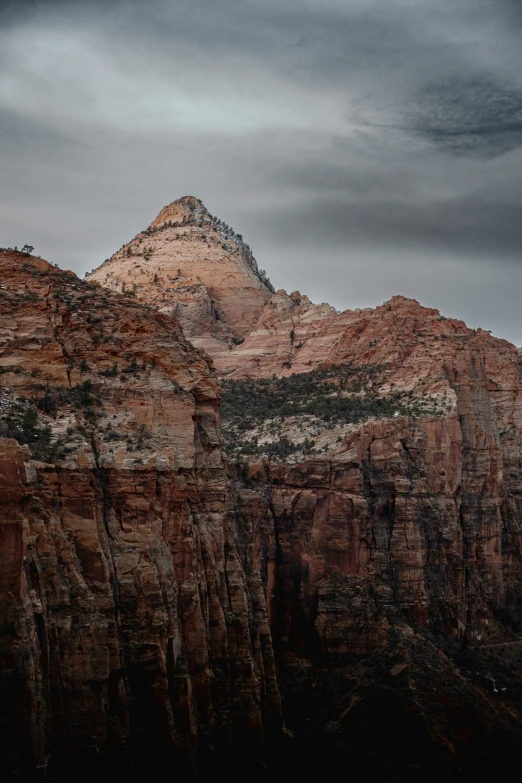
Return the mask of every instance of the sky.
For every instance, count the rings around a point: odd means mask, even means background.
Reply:
[[[184,195],[194,195],[245,238],[276,288],[301,291],[317,302],[327,301],[339,309],[374,306],[399,293],[522,346],[522,0],[170,0],[0,0],[0,246],[32,244],[37,254],[83,276],[149,224],[164,205]]]

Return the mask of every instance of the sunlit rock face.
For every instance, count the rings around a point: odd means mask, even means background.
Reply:
[[[185,339],[177,322],[126,297],[87,283],[40,260],[19,254],[0,254],[0,379],[0,661],[2,669],[2,767],[6,779],[70,779],[72,769],[96,776],[128,772],[140,779],[155,772],[188,780],[228,763],[264,764],[266,736],[277,726],[280,710],[271,641],[260,576],[243,571],[233,518],[228,513],[226,477],[220,444],[217,385],[206,362]]]
[[[207,211],[201,201],[191,196],[180,199],[165,207],[147,229],[139,234],[90,275],[89,279],[117,291],[123,292],[151,305],[161,312],[173,315],[178,318],[186,335],[194,345],[205,349],[211,356],[240,342],[252,329],[264,306],[271,296],[271,286],[264,273],[260,271],[250,249],[233,229]]]

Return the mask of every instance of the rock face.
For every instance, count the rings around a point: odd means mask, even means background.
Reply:
[[[178,200],[163,209],[149,227],[121,249],[90,275],[89,279],[109,288],[135,296],[161,312],[173,315],[179,319],[185,333],[194,345],[205,349],[211,355],[229,348],[244,338],[252,329],[271,294],[271,286],[263,272],[259,270],[250,249],[230,227],[210,214],[199,200],[189,196]]]
[[[240,462],[230,462],[231,510],[239,534],[241,555],[247,571],[260,572],[265,584],[285,719],[294,739],[282,753],[280,762],[310,781],[333,771],[340,757],[362,775],[400,770],[401,779],[438,779],[443,775],[486,777],[506,771],[522,734],[522,681],[517,671],[522,653],[522,545],[519,503],[522,423],[520,357],[516,347],[400,296],[377,308],[338,313],[328,305],[315,305],[298,292],[277,291],[241,334],[243,342],[206,342],[218,374],[225,379],[225,409],[246,420],[246,426],[228,429],[228,446],[243,445]],[[333,416],[326,402],[336,396],[348,403],[369,398],[376,403],[366,417]],[[287,412],[293,400],[273,378],[295,384],[295,374],[302,376],[305,389],[322,390],[315,407],[294,397],[294,413]],[[307,427],[316,441],[309,454],[261,456],[275,439],[311,443]],[[255,399],[267,390],[274,400],[256,422],[248,404],[238,410],[237,402]],[[346,384],[346,370],[358,383]]]
[[[397,388],[411,389],[415,386],[434,387],[434,381],[441,381],[440,366],[448,356],[461,349],[475,333],[461,321],[443,317],[438,310],[422,307],[417,301],[397,295],[379,307],[360,310],[337,312],[327,304],[315,305],[297,291],[289,295],[278,290],[264,309],[255,327],[242,343],[226,354],[219,354],[214,360],[218,373],[225,378],[257,378],[284,377],[292,374],[309,372],[320,366],[332,366],[352,363],[357,366],[372,365],[386,366],[394,374],[391,380]],[[488,333],[478,329],[478,333],[487,341]],[[491,346],[500,344],[491,338]],[[502,347],[510,345],[501,341]]]
[[[148,776],[166,767],[181,780],[208,779],[222,769],[243,779],[267,760],[269,779],[334,780],[346,768],[353,780],[505,780],[520,757],[522,730],[522,543],[520,472],[522,463],[522,379],[517,348],[400,296],[373,310],[337,312],[327,305],[315,305],[299,293],[272,292],[242,240],[189,196],[165,208],[151,226],[90,276],[106,288],[91,285],[25,255],[2,255],[0,446],[1,503],[0,550],[2,701],[6,737],[5,770],[29,777],[40,766],[50,779],[65,777],[79,760],[94,774]],[[208,351],[222,381],[224,428],[228,459],[223,458],[219,420],[219,387],[204,355],[187,341]]]
[[[176,321],[20,253],[0,254],[0,379],[0,641],[3,779],[69,779],[72,769],[94,776],[126,773],[138,781],[155,773],[190,780],[199,768],[200,778],[225,763],[264,764],[266,734],[276,727],[281,710],[260,574],[243,572],[233,520],[227,513],[226,481],[218,424],[218,389],[205,360],[187,343]]]
[[[253,377],[257,378],[289,375],[296,372],[307,372],[328,360],[335,352],[337,345],[350,321],[339,317],[334,308],[327,304],[316,305],[297,291],[289,295],[283,290],[278,290],[265,307],[251,332],[246,336],[244,342],[228,351],[221,351],[213,357],[218,373],[224,377],[235,378]]]
[[[293,465],[244,455],[234,474],[242,504],[241,525],[256,548],[253,560],[266,576],[271,623],[286,723],[295,735],[290,766],[311,779],[328,773],[317,759],[329,759],[331,775],[340,763],[352,763],[363,779],[370,769],[378,776],[391,769],[414,781],[419,772],[433,781],[448,773],[460,779],[487,779],[496,774],[505,775],[517,756],[522,730],[522,681],[518,672],[522,651],[522,531],[520,509],[522,384],[518,349],[481,331],[476,332],[399,297],[375,311],[361,314],[337,345],[337,356],[366,368],[374,362],[385,366],[378,380],[379,394],[408,389],[419,399],[443,399],[446,407],[431,415],[374,419],[345,427],[344,437],[325,451]]]

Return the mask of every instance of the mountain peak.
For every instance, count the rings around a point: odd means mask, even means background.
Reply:
[[[201,199],[188,195],[178,199],[165,206],[151,224],[152,228],[163,224],[169,221],[176,222],[181,222],[188,219],[196,219],[210,216]]]
[[[259,269],[250,248],[239,234],[223,221],[210,213],[199,198],[188,195],[176,200],[164,207],[147,229],[141,232],[89,275],[89,280],[134,297],[178,318],[187,336],[199,347],[214,353],[218,350],[228,351],[251,331],[263,308],[270,298],[273,288],[264,271]]]

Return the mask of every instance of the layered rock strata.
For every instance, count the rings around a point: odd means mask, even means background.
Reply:
[[[507,775],[510,765],[520,761],[518,750],[522,728],[522,680],[518,671],[522,656],[522,583],[519,458],[512,453],[513,440],[502,445],[491,401],[472,363],[455,384],[459,416],[427,420],[377,421],[360,426],[337,454],[292,465],[243,463],[232,469],[240,498],[238,528],[253,545],[252,566],[266,576],[273,639],[287,725],[296,737],[288,750],[292,768],[309,781],[327,772],[317,758],[327,758],[331,775],[340,764],[354,764],[363,780],[369,769],[382,776],[389,769],[412,781],[420,774],[435,782],[445,775],[464,780]]]
[[[255,331],[238,350],[246,349],[235,370],[237,381],[225,384],[226,393],[239,400],[237,389],[245,385],[251,398],[259,391],[273,388],[273,400],[285,400],[285,413],[277,431],[278,409],[268,410],[264,430],[256,422],[259,449],[241,453],[241,462],[232,470],[243,502],[240,525],[256,543],[257,565],[266,575],[273,636],[285,717],[295,736],[287,762],[306,779],[333,773],[340,764],[353,764],[354,775],[398,773],[403,780],[484,779],[508,774],[509,766],[520,761],[518,749],[522,728],[522,529],[520,519],[520,473],[522,422],[522,383],[519,351],[508,343],[398,296],[375,310],[337,315],[344,325],[334,332],[334,317],[313,335],[317,342],[330,333],[326,385],[314,415],[290,415],[282,390],[285,376],[292,388],[309,388],[309,400],[315,387],[288,375],[290,368],[279,365],[279,381],[267,380],[278,355],[272,348],[249,355],[249,340],[261,340],[266,310]],[[321,421],[322,403],[342,394],[348,368],[350,378],[368,380],[363,399],[393,400],[398,410],[378,408],[358,423],[332,422],[330,405]],[[260,455],[280,433],[297,442],[305,437],[308,427],[323,428],[312,455],[274,460]],[[361,402],[361,385],[345,399]],[[417,406],[416,415],[406,415],[400,406]]]
[[[230,463],[230,514],[238,529],[241,556],[247,572],[260,573],[264,582],[289,738],[278,762],[306,780],[315,780],[344,759],[362,779],[372,770],[380,776],[398,770],[402,779],[482,779],[507,773],[522,732],[522,681],[518,672],[522,651],[522,546],[519,503],[522,424],[520,358],[516,347],[400,296],[377,308],[338,313],[328,305],[315,305],[298,292],[277,291],[256,315],[240,341],[206,342],[218,374],[225,379],[225,410],[235,411],[225,425],[230,453],[241,459]],[[263,456],[263,451],[282,438],[293,455]],[[264,410],[247,403],[262,394],[268,399]],[[285,381],[304,392],[299,399],[286,393]],[[294,449],[305,442],[308,453]],[[332,397],[343,402],[332,408]]]
[[[373,310],[338,312],[298,294],[272,293],[242,240],[189,197],[167,206],[150,227],[91,276],[120,294],[88,286],[35,260],[7,258],[9,284],[1,416],[5,438],[2,568],[4,647],[12,769],[38,758],[52,776],[71,759],[101,757],[104,768],[142,770],[155,759],[186,780],[198,763],[200,778],[248,757],[262,765],[269,736],[269,775],[315,781],[349,768],[352,779],[477,780],[504,779],[515,762],[522,733],[522,538],[520,500],[522,382],[517,348],[400,296]],[[219,389],[204,357],[188,345],[169,313],[177,312],[190,341],[208,350],[222,379],[229,459],[225,478],[217,415]],[[263,457],[263,450],[284,437],[287,450]],[[287,725],[278,743],[279,692]],[[7,333],[15,323],[22,341]]]
[[[187,780],[244,760],[262,767],[265,755],[265,734],[277,726],[280,711],[272,648],[259,574],[245,574],[239,557],[234,523],[226,513],[226,478],[220,446],[217,385],[204,358],[184,339],[178,323],[120,295],[86,283],[41,261],[18,253],[0,254],[0,384],[0,625],[3,778],[61,780],[70,777],[72,769],[94,776],[124,774],[137,781],[156,773]]]
[[[238,343],[251,331],[273,290],[263,271],[259,269],[248,245],[227,224],[210,214],[199,200],[189,195],[165,207],[148,228],[123,247],[89,276],[90,280],[99,282],[104,286],[137,298],[163,313],[171,314],[178,318],[186,335],[192,343],[213,355]]]

